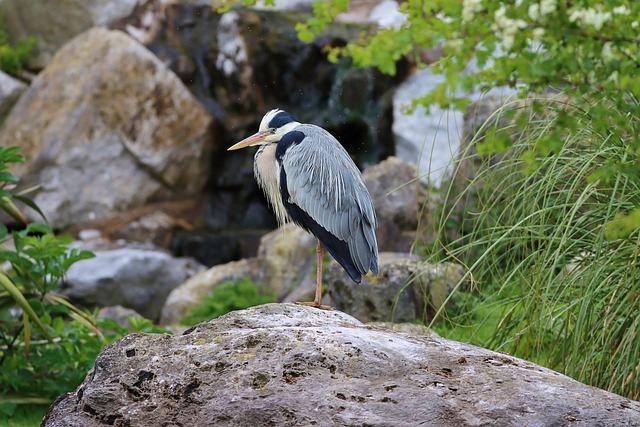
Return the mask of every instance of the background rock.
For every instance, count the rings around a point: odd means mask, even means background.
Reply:
[[[315,288],[315,280],[311,281],[311,276],[315,277],[317,258],[315,250],[318,240],[312,235],[293,224],[288,224],[271,232],[263,237],[260,242],[260,248],[258,252],[258,260],[263,265],[266,288],[281,301],[305,280],[311,285],[309,290],[313,292]]]
[[[160,211],[155,211],[140,217],[118,229],[113,234],[113,238],[136,242],[149,243],[162,248],[168,248],[177,229],[185,225],[180,220]]]
[[[262,272],[258,263],[255,258],[251,258],[225,264],[218,265],[190,277],[170,292],[162,309],[159,324],[168,326],[177,325],[188,313],[192,308],[201,303],[203,298],[211,293],[214,288],[219,285],[226,282],[232,281],[234,282],[246,277],[251,278],[254,283],[258,284],[263,280]]]
[[[30,67],[40,69],[45,67],[51,60],[56,51],[70,39],[94,26],[105,26],[130,14],[139,0],[67,0],[53,8],[47,0],[1,0],[0,5],[0,11],[4,16],[8,25],[9,36],[14,40],[21,38],[34,37],[38,43],[35,56],[30,62]]]
[[[421,262],[418,257],[407,254],[382,252],[379,256],[379,276],[365,275],[360,285],[354,284],[338,263],[333,261],[327,265],[324,278],[327,284],[325,299],[327,304],[347,313],[364,322],[407,322],[426,321],[442,305],[463,277],[463,267],[449,263],[432,265]]]
[[[145,317],[154,321],[159,319],[161,310],[170,291],[201,270],[202,266],[189,259],[175,258],[163,252],[128,248],[109,251],[98,251],[95,258],[74,264],[68,270],[67,279],[62,292],[73,300],[86,306],[103,306],[120,305],[135,310]]]
[[[288,224],[263,236],[256,256],[238,261],[217,265],[190,278],[171,292],[162,311],[161,320],[162,325],[175,325],[195,306],[201,303],[203,297],[211,293],[215,287],[225,282],[234,281],[247,277],[264,293],[275,296],[277,301],[310,300],[315,289],[316,255],[315,251],[316,238],[293,224]]]
[[[364,326],[346,314],[287,304],[270,304],[228,314],[208,323],[198,325],[181,336],[137,334],[130,335],[104,349],[81,386],[53,404],[42,425],[48,427],[97,427],[105,424],[147,426],[174,425],[259,426],[342,425],[397,426],[435,425],[440,426],[537,426],[578,425],[618,426],[640,424],[640,403],[580,383],[553,371],[507,355],[440,338],[415,336]]]
[[[36,78],[9,115],[0,138],[0,145],[19,144],[28,160],[26,165],[16,168],[26,185],[36,183],[43,186],[32,196],[54,227],[58,228],[107,217],[157,200],[186,197],[200,190],[204,183],[210,137],[208,130],[211,118],[170,70],[145,48],[123,33],[96,28],[75,38],[59,51],[49,66]]]
[[[393,101],[393,131],[396,148],[396,155],[402,159],[415,165],[424,181],[429,180],[433,186],[438,186],[451,164],[460,144],[463,114],[459,112],[432,107],[428,114],[424,107],[418,106],[412,114],[406,114],[405,110],[415,97],[427,95],[445,80],[442,75],[433,75],[430,69],[424,69],[417,72],[401,84],[396,90]]]
[[[426,216],[423,206],[427,198],[423,185],[417,180],[417,170],[415,166],[396,157],[390,157],[380,163],[366,169],[363,174],[364,181],[372,197],[379,224],[376,234],[380,251],[397,252],[409,252],[416,239],[420,216]]]
[[[399,11],[399,3],[393,0],[383,0],[372,9],[369,15],[369,19],[377,24],[380,28],[398,28],[407,20],[407,16]]]
[[[0,72],[0,127],[1,129],[5,118],[22,93],[27,89],[27,85],[20,81],[1,71]]]

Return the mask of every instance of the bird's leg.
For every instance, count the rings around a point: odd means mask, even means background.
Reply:
[[[325,249],[321,242],[318,240],[317,249],[317,275],[316,280],[315,301],[314,301],[317,306],[321,306],[322,294],[321,296],[322,290],[323,262],[324,261]]]
[[[323,265],[324,257],[326,250],[322,244],[318,240],[317,251],[317,270],[316,283],[315,298],[314,302],[301,302],[297,304],[306,305],[321,309],[328,310],[332,310],[332,307],[322,305],[322,269]]]

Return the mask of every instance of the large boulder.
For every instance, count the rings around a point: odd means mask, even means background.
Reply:
[[[427,112],[424,107],[419,106],[409,115],[406,110],[417,96],[426,96],[445,80],[442,75],[434,75],[429,68],[417,72],[401,84],[395,93],[393,101],[393,124],[392,129],[396,147],[396,155],[402,159],[415,165],[418,169],[418,173],[424,180],[428,179],[435,187],[439,184],[449,168],[460,144],[462,113],[451,110],[444,110],[434,106]]]
[[[37,46],[34,58],[30,62],[30,66],[36,68],[43,68],[50,62],[56,51],[70,39],[96,25],[108,25],[130,14],[139,0],[66,0],[52,7],[48,0],[0,0],[0,12],[6,19],[9,34],[13,40],[26,37],[34,37],[37,42]]]
[[[411,163],[402,160],[396,157],[390,157],[380,163],[366,169],[363,174],[364,181],[372,197],[379,224],[376,234],[380,251],[399,252],[409,252],[416,241],[417,233],[422,224],[423,227],[430,210],[424,207],[427,202],[427,195],[422,183],[417,181],[417,168]]]
[[[24,83],[16,79],[1,71],[0,72],[0,129],[5,118],[9,113],[11,109],[17,101],[22,93],[27,89],[27,85]]]
[[[172,257],[163,251],[131,248],[122,248],[108,251],[96,251],[96,257],[72,265],[67,272],[63,293],[75,301],[87,306],[104,306],[121,305],[135,310],[145,317],[155,321],[159,319],[161,310],[169,293],[188,278],[205,268],[190,259]]]
[[[361,284],[354,284],[341,266],[335,260],[327,265],[324,277],[327,284],[325,299],[326,303],[355,317],[362,322],[416,322],[424,321],[433,316],[441,306],[451,299],[450,295],[461,285],[464,272],[462,266],[453,263],[429,264],[421,261],[418,257],[403,253],[381,252],[379,256],[379,273],[377,277],[370,274],[364,276]]]
[[[597,426],[639,425],[640,421],[640,403],[578,382],[558,373],[514,357],[442,338],[416,336],[365,326],[348,315],[290,304],[270,304],[228,314],[208,323],[201,324],[179,336],[144,334],[130,335],[105,348],[97,358],[95,366],[75,392],[64,395],[52,405],[42,424],[46,427],[150,426],[171,425],[218,426],[411,426],[424,425],[447,426],[560,426],[568,425]]]
[[[162,311],[161,325],[176,325],[190,310],[201,302],[202,298],[211,293],[214,288],[226,282],[249,278],[263,292],[273,296],[279,301],[305,300],[312,297],[315,287],[314,281],[316,268],[316,255],[315,251],[316,239],[300,228],[292,224],[288,224],[263,236],[256,256],[238,261],[217,265],[190,278],[171,292]]]
[[[147,49],[122,32],[95,28],[73,39],[60,50],[50,64],[33,82],[14,107],[0,136],[0,145],[20,145],[29,162],[16,170],[27,184],[34,183],[42,186],[32,197],[55,228],[62,227],[108,217],[153,201],[188,197],[204,186],[210,138],[208,131],[211,118],[173,73]]]

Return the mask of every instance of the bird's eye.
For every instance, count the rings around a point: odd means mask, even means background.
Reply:
[[[272,134],[275,134],[277,130],[276,128],[272,128],[270,130],[269,128],[269,132]]]

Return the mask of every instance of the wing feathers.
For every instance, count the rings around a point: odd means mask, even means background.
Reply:
[[[311,125],[300,125],[294,129],[305,134],[305,138],[298,143],[287,148],[281,164],[285,174],[287,194],[282,197],[287,197],[285,205],[293,205],[303,211],[315,225],[320,226],[325,232],[314,230],[307,225],[300,224],[316,235],[334,257],[347,271],[355,269],[359,274],[365,274],[369,271],[377,272],[377,244],[375,234],[377,223],[371,198],[363,182],[359,171],[344,148],[324,129]],[[345,243],[348,253],[338,259],[330,250],[327,235]],[[349,275],[356,281],[352,273]]]

